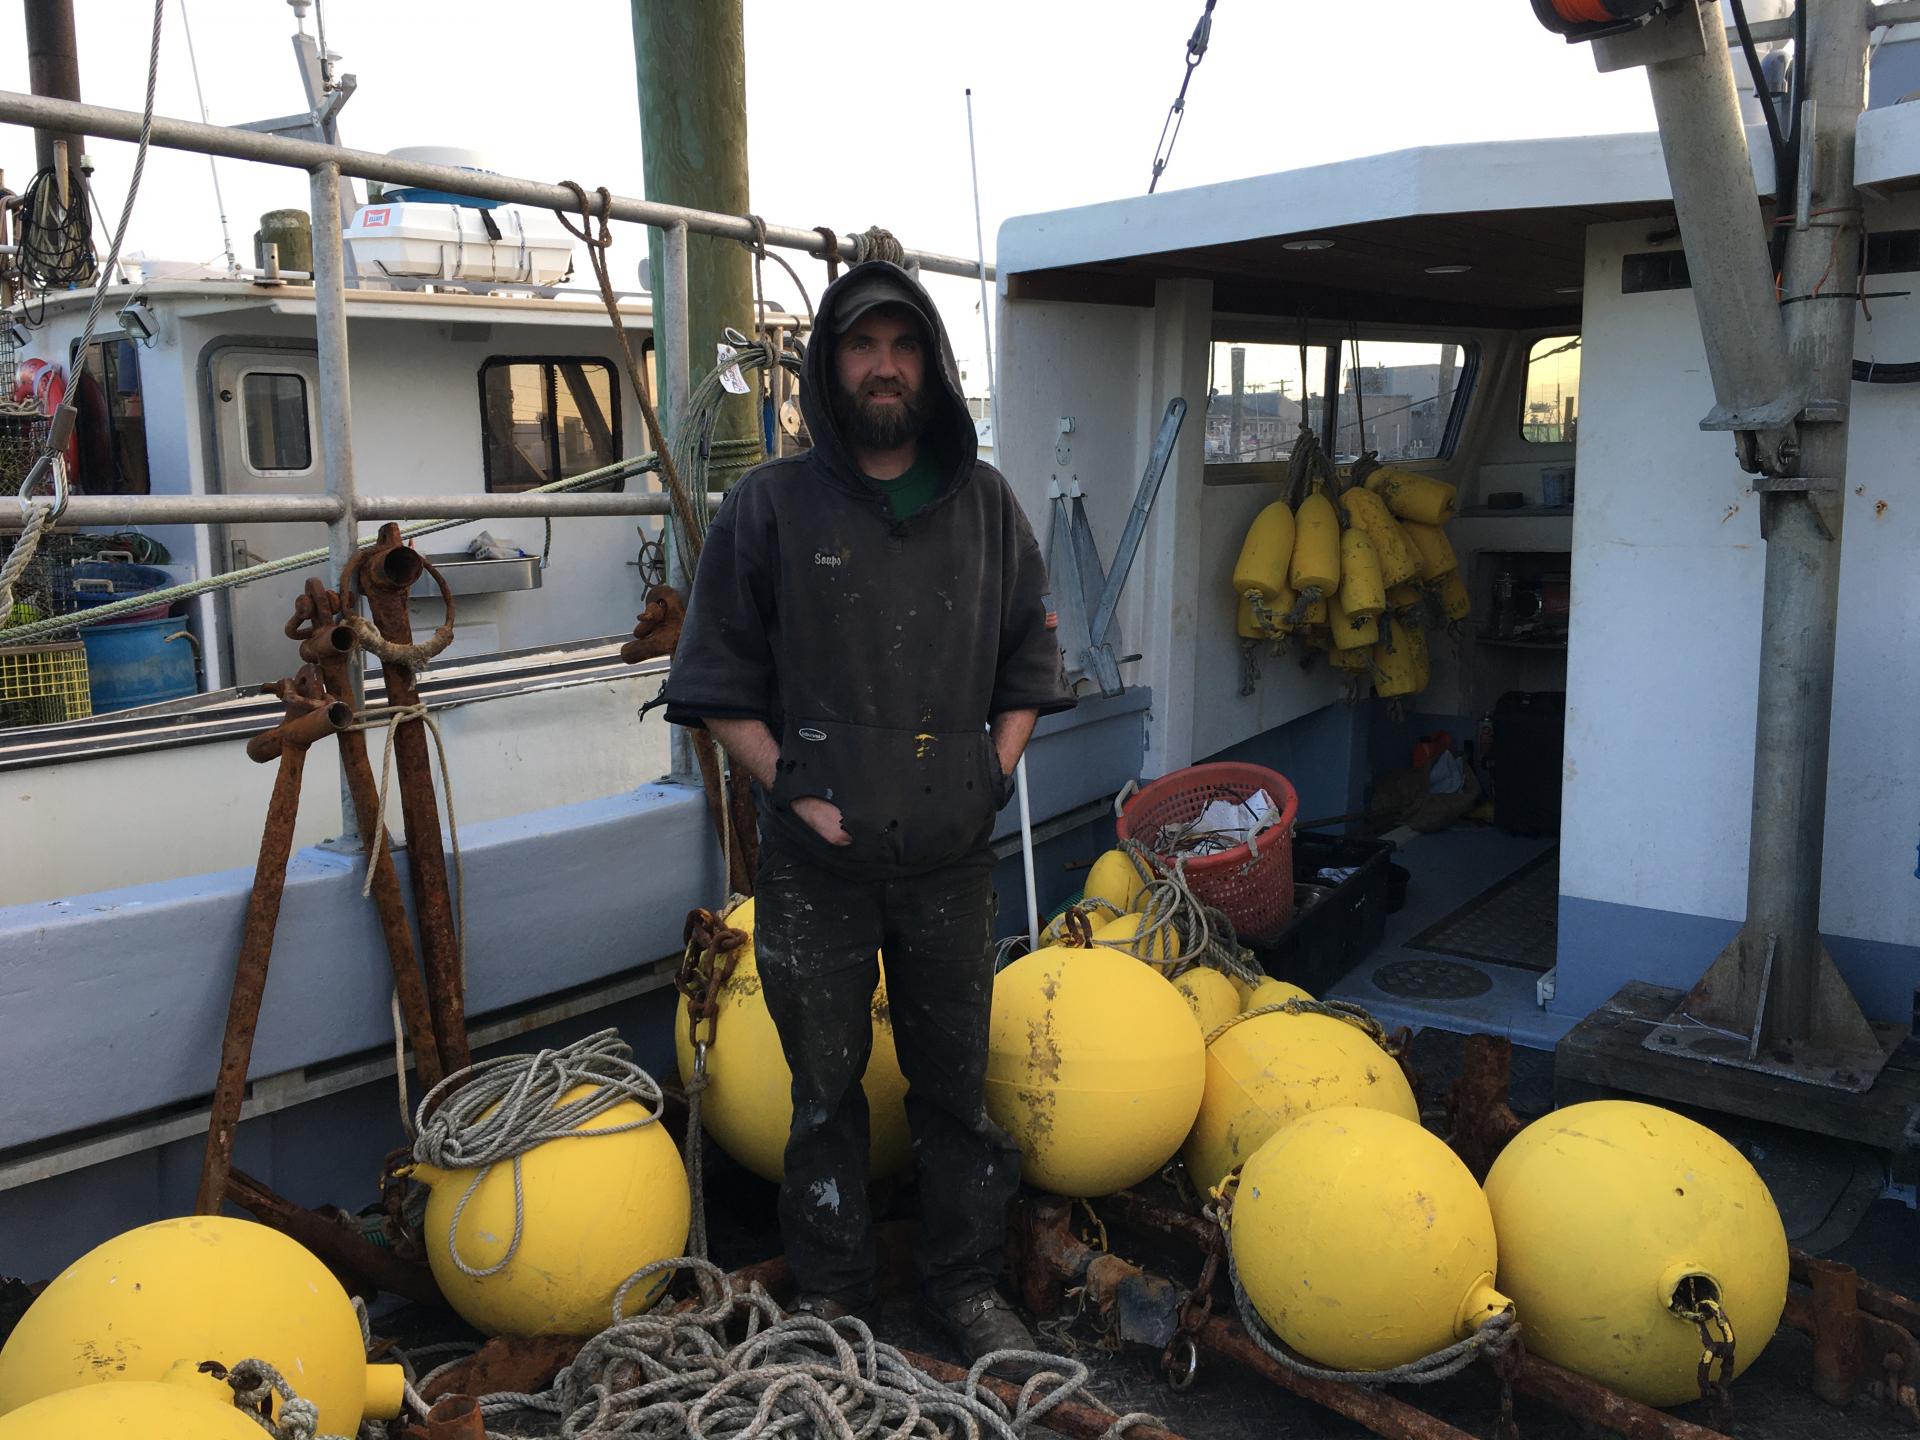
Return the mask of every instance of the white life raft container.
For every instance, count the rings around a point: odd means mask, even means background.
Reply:
[[[443,201],[396,200],[362,206],[344,233],[360,272],[372,276],[530,286],[552,285],[567,275],[574,239],[556,215],[509,206],[487,209]]]

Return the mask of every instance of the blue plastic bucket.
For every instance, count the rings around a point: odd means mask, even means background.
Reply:
[[[167,637],[189,629],[186,619],[165,616],[155,619],[85,627],[80,633],[87,652],[89,688],[95,715],[194,695],[198,689],[193,646],[191,640],[168,641]]]

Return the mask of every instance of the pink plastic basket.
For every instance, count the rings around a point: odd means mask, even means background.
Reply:
[[[1192,823],[1215,800],[1243,801],[1263,788],[1282,811],[1278,821],[1247,842],[1218,854],[1188,858],[1183,870],[1194,895],[1225,914],[1242,940],[1257,941],[1272,938],[1292,919],[1294,904],[1292,841],[1298,806],[1296,791],[1285,777],[1264,767],[1234,762],[1218,762],[1187,767],[1154,781],[1127,800],[1115,826],[1120,840],[1135,839],[1151,849],[1162,828]]]

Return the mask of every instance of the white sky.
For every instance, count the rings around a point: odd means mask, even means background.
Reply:
[[[963,90],[973,87],[987,248],[1005,217],[1142,193],[1202,0],[900,0],[883,7],[828,5],[814,0],[745,0],[751,193],[755,210],[774,222],[851,231],[881,223],[911,246],[971,257],[976,251]],[[1523,0],[1218,0],[1210,48],[1189,86],[1186,122],[1160,191],[1425,144],[1652,129],[1652,112],[1641,73],[1596,74],[1589,53],[1544,32]],[[629,0],[468,1],[328,0],[327,41],[361,86],[341,116],[343,142],[364,149],[440,143],[480,150],[500,172],[643,193]],[[186,0],[210,120],[236,124],[305,108],[289,42],[295,18],[283,0]],[[223,251],[206,158],[153,150],[127,249],[158,257],[212,259]],[[142,100],[150,7],[146,0],[75,0],[84,99],[137,112]],[[222,160],[219,179],[243,264],[261,211],[307,203],[303,173]],[[930,277],[973,391],[985,389],[976,282]],[[169,0],[156,109],[167,116],[198,118],[179,0]],[[21,4],[0,0],[0,89],[29,89]],[[116,218],[133,154],[131,145],[94,140],[97,192]],[[0,129],[0,167],[17,190],[33,168],[31,132]],[[645,247],[637,227],[616,227],[615,277],[630,284]],[[816,298],[825,273],[817,262],[795,259]],[[768,268],[774,297],[798,305],[785,281]]]

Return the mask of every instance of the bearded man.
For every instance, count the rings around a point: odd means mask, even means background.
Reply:
[[[875,1264],[867,1193],[869,1130],[863,1078],[881,953],[918,1175],[922,1227],[915,1263],[920,1310],[974,1358],[997,1349],[1032,1349],[1032,1335],[997,1290],[1007,1203],[1018,1183],[1021,1155],[984,1109],[995,903],[988,838],[1037,717],[1072,705],[1043,603],[1044,567],[1028,523],[1001,474],[982,461],[948,341],[928,293],[899,266],[874,261],[852,268],[823,294],[803,372],[802,405],[814,448],[752,469],[728,495],[709,529],[666,693],[669,722],[708,728],[755,783],[762,847],[756,890],[757,965],[793,1078],[793,1117],[779,1202],[782,1231],[805,1311],[835,1319],[872,1300]]]

